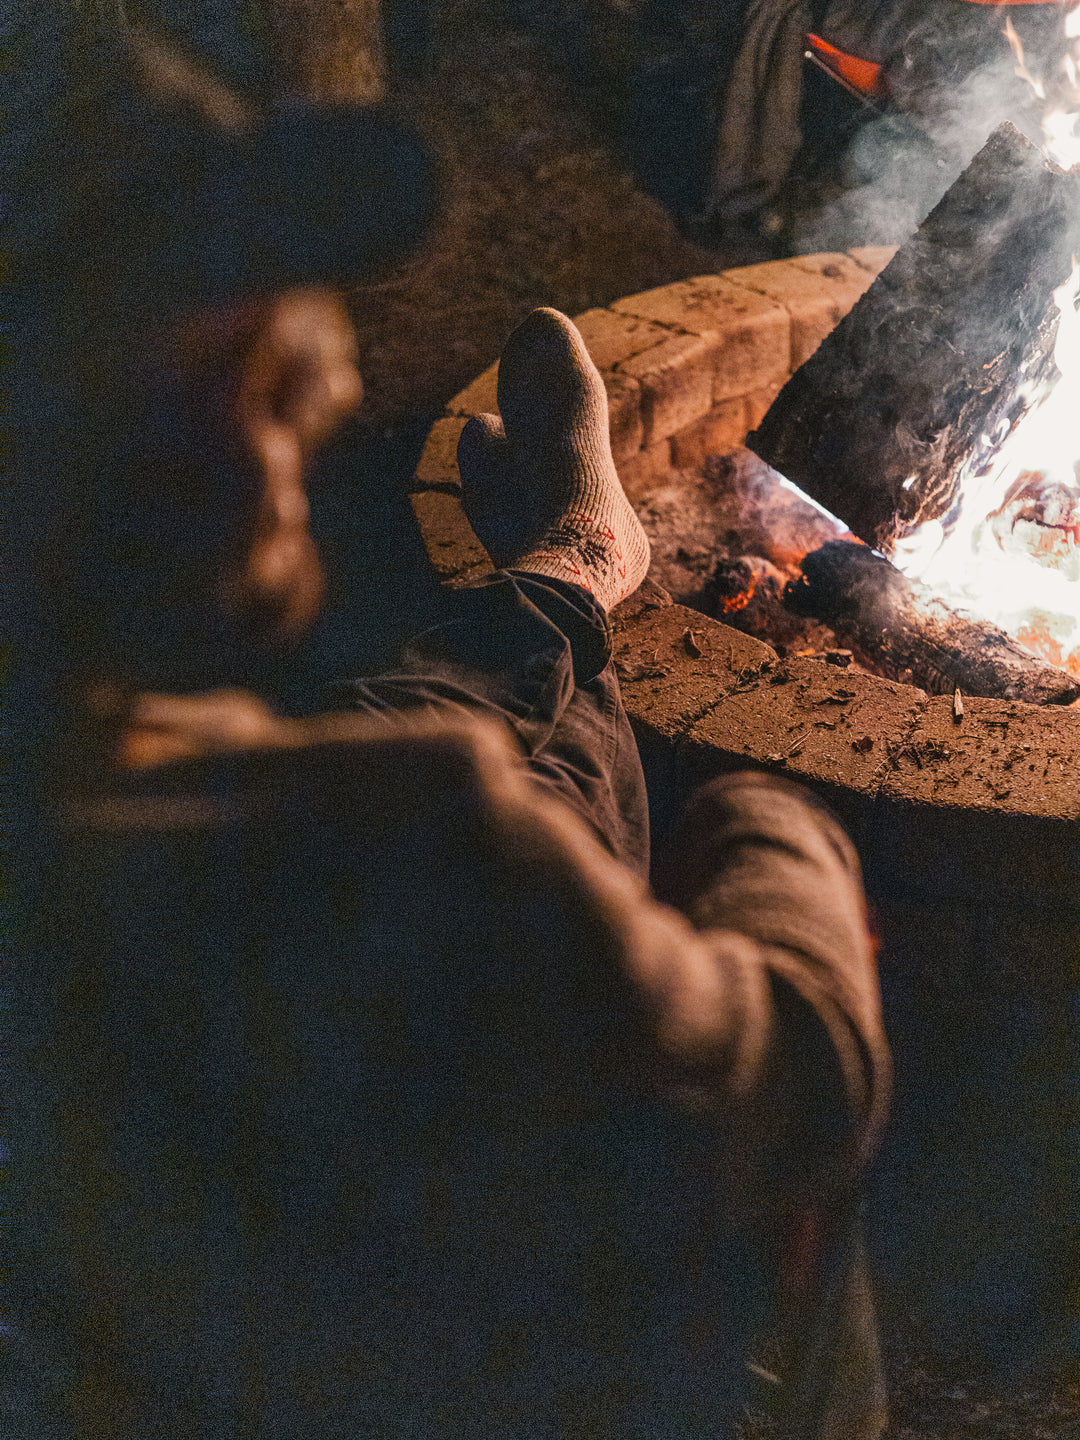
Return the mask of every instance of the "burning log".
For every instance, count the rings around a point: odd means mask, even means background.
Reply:
[[[1073,253],[1080,254],[1080,176],[1058,170],[1014,127],[1006,122],[996,130],[949,191],[852,310],[785,386],[747,445],[876,548],[886,552],[921,523],[947,516],[954,507],[961,469],[982,453],[997,448],[1024,408],[1017,398],[1021,385],[1051,375],[1058,315],[1052,293],[1069,277]]]
[[[798,616],[784,604],[784,591],[789,580],[800,573],[796,564],[781,570],[761,555],[744,554],[719,558],[709,579],[694,600],[696,606],[735,629],[764,640],[780,652],[824,654],[837,648],[836,637],[828,627],[807,617]]]
[[[921,585],[906,578],[886,560],[865,546],[835,540],[804,557],[802,579],[788,583],[783,600],[797,614],[824,620],[855,648],[873,659],[875,664],[938,694],[959,689],[964,695],[1013,698],[1036,704],[1068,704],[1080,697],[1080,680],[1042,661],[995,626],[959,615]]]
[[[1028,557],[1037,564],[1054,568],[1070,581],[1080,580],[1080,493],[1049,480],[1041,472],[1025,472],[1014,483],[998,508],[986,517],[1000,551]]]

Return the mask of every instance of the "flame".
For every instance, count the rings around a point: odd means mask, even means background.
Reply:
[[[925,582],[957,609],[994,622],[1044,658],[1080,677],[1080,438],[1076,421],[1080,412],[1080,270],[1074,258],[1071,277],[1052,295],[1059,315],[1050,377],[1021,379],[1016,400],[994,434],[985,435],[959,477],[958,501],[949,515],[923,524],[897,546],[891,559],[908,577]],[[1022,43],[1009,18],[1003,31],[1015,58],[1015,71],[1042,104],[1041,125],[1045,152],[1064,170],[1080,165],[1080,3],[1073,3],[1064,17],[1064,39],[1058,67],[1040,78],[1029,72]]]
[[[1010,17],[1006,19],[1003,32],[1015,59],[1014,73],[1029,85],[1035,98],[1043,102],[1041,120],[1043,147],[1050,158],[1063,169],[1071,169],[1080,163],[1080,38],[1080,6],[1074,3],[1064,17],[1064,41],[1056,70],[1043,77],[1032,74],[1028,66],[1023,45]]]
[[[958,504],[947,518],[924,523],[897,545],[892,562],[907,575],[930,586],[955,608],[994,622],[1048,660],[1080,677],[1080,442],[1076,433],[1080,408],[1080,269],[1074,258],[1071,277],[1053,293],[1059,315],[1054,351],[1056,374],[1036,385],[1029,381],[1021,387],[1022,417],[999,445],[996,436],[983,436],[982,456],[970,459],[960,477]]]
[[[1037,98],[1045,100],[1046,92],[1041,81],[1031,75],[1027,68],[1024,49],[1021,41],[1012,23],[1011,18],[1007,18],[1003,32],[1012,50],[1017,63],[1014,69],[1014,73],[1030,85]]]
[[[756,576],[752,576],[746,590],[732,597],[724,598],[722,602],[722,613],[727,614],[735,613],[747,607],[755,593],[757,581]]]

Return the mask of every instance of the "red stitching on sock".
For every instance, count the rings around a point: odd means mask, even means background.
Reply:
[[[576,578],[576,583],[580,584],[582,588],[586,589],[590,594],[594,593],[592,585],[588,581],[579,567],[568,559],[566,562],[571,572]]]

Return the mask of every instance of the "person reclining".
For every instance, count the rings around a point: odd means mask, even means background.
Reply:
[[[108,471],[88,481],[86,513],[123,514],[139,538],[138,585],[116,583],[114,551],[87,547],[77,589],[101,596],[98,623],[65,635],[69,703],[58,723],[28,991],[26,1093],[41,1143],[27,1166],[34,1273],[21,1326],[53,1367],[28,1402],[76,1435],[632,1437],[733,1435],[761,1373],[773,1372],[792,1434],[875,1435],[884,1421],[872,1367],[858,1384],[851,1334],[859,1311],[851,1237],[860,1179],[884,1122],[889,1068],[857,859],[841,828],[806,791],[758,772],[720,776],[695,793],[651,869],[643,776],[611,663],[610,610],[645,578],[649,546],[611,463],[604,386],[572,322],[553,310],[534,311],[509,338],[500,363],[499,412],[466,426],[459,451],[465,511],[499,568],[486,583],[459,592],[376,673],[347,676],[307,715],[281,715],[247,657],[296,646],[319,612],[323,584],[304,499],[304,461],[360,398],[345,314],[332,289],[310,282],[178,312],[157,332],[159,374],[176,373],[218,448],[176,458],[206,481],[182,496],[190,535],[159,527],[162,497]]]

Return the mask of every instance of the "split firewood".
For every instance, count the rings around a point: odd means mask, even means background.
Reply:
[[[1053,348],[1059,318],[1052,292],[1070,276],[1073,254],[1080,254],[1080,175],[1057,170],[1011,123],[1000,125],[932,212],[848,314],[783,388],[747,446],[848,525],[857,536],[885,553],[923,521],[941,518],[952,509],[964,463],[993,451],[1020,417],[1019,386],[1055,374]]]
[[[934,693],[1011,698],[1035,704],[1069,704],[1080,695],[1080,680],[1042,660],[992,624],[958,614],[919,583],[908,580],[885,559],[864,546],[836,540],[805,556],[801,580],[788,584],[783,601],[796,613],[824,620],[871,663],[897,679],[908,680]]]

